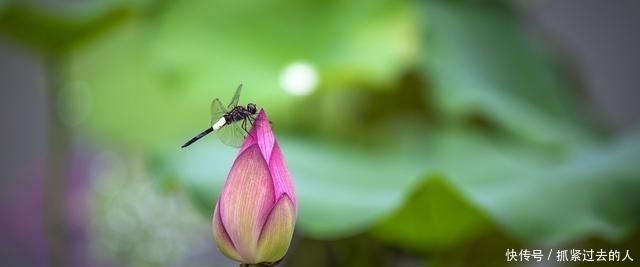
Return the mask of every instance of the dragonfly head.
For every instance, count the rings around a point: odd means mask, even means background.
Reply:
[[[250,102],[247,106],[247,110],[252,114],[256,114],[257,112],[257,108],[255,104],[251,103]]]

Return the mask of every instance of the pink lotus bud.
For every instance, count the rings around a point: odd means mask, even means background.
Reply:
[[[216,244],[224,255],[239,262],[250,264],[277,262],[283,258],[287,251],[292,237],[297,216],[297,203],[293,184],[278,144],[275,139],[269,122],[261,109],[253,126],[246,138],[232,167],[215,208],[213,219],[213,231]]]

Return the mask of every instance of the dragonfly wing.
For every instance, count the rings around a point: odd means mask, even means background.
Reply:
[[[242,84],[240,84],[236,90],[236,91],[231,101],[227,107],[227,109],[231,110],[233,107],[237,106],[239,99],[242,87]]]
[[[228,112],[224,107],[218,98],[212,100],[211,107],[210,106],[211,112],[211,126],[215,123],[223,116]]]
[[[244,119],[224,126],[219,129],[215,132],[218,137],[221,141],[223,143],[229,146],[236,147],[240,147],[244,141],[245,137],[246,137],[247,133],[243,127],[243,123]],[[250,122],[246,122],[247,124]],[[249,127],[248,125],[245,127]]]

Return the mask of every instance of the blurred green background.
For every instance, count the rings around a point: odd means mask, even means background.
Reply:
[[[2,266],[236,266],[219,254],[211,238],[210,221],[215,201],[237,151],[211,135],[186,149],[178,149],[183,142],[208,126],[210,99],[229,101],[238,84],[244,83],[240,104],[256,103],[267,112],[294,180],[299,198],[299,216],[294,240],[282,266],[587,266],[595,263],[556,262],[557,249],[617,250],[640,259],[638,226],[640,221],[640,139],[638,99],[638,36],[633,34],[640,8],[633,0],[607,5],[597,1],[428,0],[424,1],[150,1],[87,1],[0,1],[0,65],[2,72],[2,175],[0,182],[0,262]],[[507,262],[508,249],[542,249],[549,262]]]

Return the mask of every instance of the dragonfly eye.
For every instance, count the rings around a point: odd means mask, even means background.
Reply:
[[[257,108],[255,104],[251,103],[250,102],[247,106],[247,110],[252,114],[255,114],[257,112]]]

